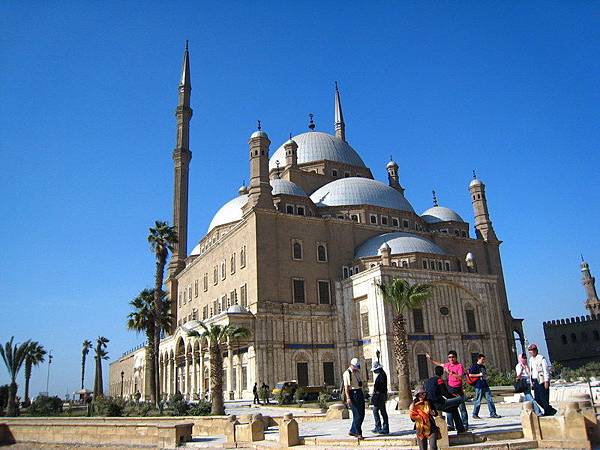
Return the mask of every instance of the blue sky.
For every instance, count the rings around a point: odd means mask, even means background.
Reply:
[[[171,152],[175,141],[174,109],[184,40],[190,39],[193,92],[191,145],[189,249],[202,237],[214,212],[248,179],[247,140],[259,118],[272,139],[272,152],[289,136],[306,130],[308,112],[314,112],[318,130],[333,130],[333,80],[340,81],[348,139],[379,179],[385,179],[385,165],[391,153],[399,164],[406,195],[418,212],[431,206],[431,190],[436,189],[441,204],[456,209],[466,220],[473,222],[467,187],[473,168],[486,183],[491,217],[500,239],[510,305],[514,316],[524,318],[529,340],[543,342],[542,321],[584,314],[579,268],[580,252],[589,260],[593,273],[600,274],[600,246],[595,236],[600,214],[598,169],[600,133],[600,19],[597,2],[285,2],[11,2],[0,4],[0,134],[3,249],[0,261],[0,340],[33,338],[54,351],[49,391],[62,394],[78,387],[81,341],[103,335],[111,339],[108,350],[113,358],[144,340],[124,328],[129,300],[152,283],[154,261],[146,242],[147,229],[155,219],[171,220],[172,172]],[[45,390],[45,368],[33,372],[32,391]],[[93,367],[90,360],[86,385],[92,384]],[[0,383],[8,381],[5,369],[1,368]]]

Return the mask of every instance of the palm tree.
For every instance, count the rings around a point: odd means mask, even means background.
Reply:
[[[95,352],[96,367],[94,389],[94,398],[96,398],[104,395],[103,392],[102,361],[108,359],[108,353],[105,349],[109,341],[110,340],[102,336],[97,338]]]
[[[86,358],[89,352],[92,348],[93,347],[92,342],[87,339],[83,341],[82,346],[82,357],[81,378],[81,387],[82,391],[84,389],[84,385],[85,369]]]
[[[378,285],[385,301],[391,304],[394,310],[393,325],[393,349],[396,360],[399,384],[398,390],[399,396],[398,409],[407,409],[411,402],[411,396],[408,353],[407,336],[404,313],[410,309],[416,308],[423,302],[432,296],[432,286],[428,284],[420,284],[416,283],[411,286],[408,281],[396,278],[387,283]]]
[[[144,289],[130,303],[134,310],[128,314],[127,325],[128,329],[145,333],[147,339],[146,352],[146,379],[149,380],[151,401],[156,403],[155,392],[155,367],[153,363],[154,359],[155,325],[154,296],[154,289]],[[171,317],[169,310],[169,303],[163,291],[161,301],[160,314],[158,320],[162,328],[168,327],[170,323]]]
[[[16,380],[19,371],[25,361],[31,343],[30,339],[21,344],[13,344],[14,336],[3,346],[5,347],[0,346],[0,354],[5,363],[11,379],[11,382],[9,386],[9,393],[7,413],[8,416],[15,416],[17,412],[16,396],[18,387]]]
[[[174,227],[169,226],[167,222],[155,221],[155,227],[149,229],[148,241],[153,252],[156,258],[155,285],[154,290],[154,304],[155,318],[154,341],[153,367],[154,373],[154,386],[155,390],[154,395],[155,401],[158,403],[160,399],[160,384],[159,363],[158,359],[161,329],[161,324],[159,321],[161,307],[161,300],[163,297],[162,284],[163,286],[164,271],[169,250],[173,252],[174,246],[177,242],[177,234]]]
[[[244,339],[250,336],[250,331],[246,328],[234,325],[218,325],[212,324],[208,326],[201,321],[202,332],[192,331],[188,335],[195,336],[207,339],[209,344],[210,372],[211,410],[212,415],[225,415],[223,389],[223,362],[222,345],[229,340],[236,339]]]
[[[30,404],[29,391],[29,385],[33,367],[37,366],[45,360],[46,351],[43,346],[38,343],[34,341],[30,344],[25,360],[25,388],[24,401],[26,405]]]

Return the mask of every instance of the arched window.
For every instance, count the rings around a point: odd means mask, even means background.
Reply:
[[[301,243],[296,241],[296,242],[293,243],[293,259],[297,260],[301,260],[302,258],[302,247]]]
[[[588,341],[588,337],[587,332],[583,331],[585,332],[582,332],[581,337],[582,342],[586,342]]]
[[[321,244],[320,243],[317,247],[317,260],[320,262],[326,262],[327,260],[327,250],[325,245]]]
[[[476,332],[477,330],[475,315],[475,311],[472,309],[466,309],[465,312],[466,315],[467,329],[468,332]]]
[[[575,333],[571,333],[571,341],[572,343],[576,343],[577,341],[577,337]]]
[[[597,341],[598,340],[600,340],[600,335],[598,331],[599,330],[593,330],[593,339]]]
[[[563,345],[566,345],[568,343],[567,338],[567,336],[563,334],[562,336],[561,334],[561,341]]]

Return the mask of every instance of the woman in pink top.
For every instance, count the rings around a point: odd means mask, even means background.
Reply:
[[[456,396],[461,397],[463,401],[458,407],[465,429],[468,429],[468,415],[465,404],[465,398],[463,388],[463,378],[465,371],[463,365],[458,362],[456,351],[450,350],[447,357],[448,359],[446,363],[443,363],[432,359],[430,355],[426,354],[427,358],[436,366],[442,366],[447,374],[447,379],[448,391]],[[453,430],[454,426],[453,425],[454,421],[451,413],[447,413],[448,430]]]

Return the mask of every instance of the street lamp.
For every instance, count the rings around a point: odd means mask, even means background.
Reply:
[[[121,371],[121,398],[123,398],[124,379],[124,371]]]
[[[53,356],[52,355],[52,351],[51,349],[48,353],[48,365],[47,376],[46,391],[46,395],[50,396],[49,395],[49,383],[50,367],[52,360]]]

